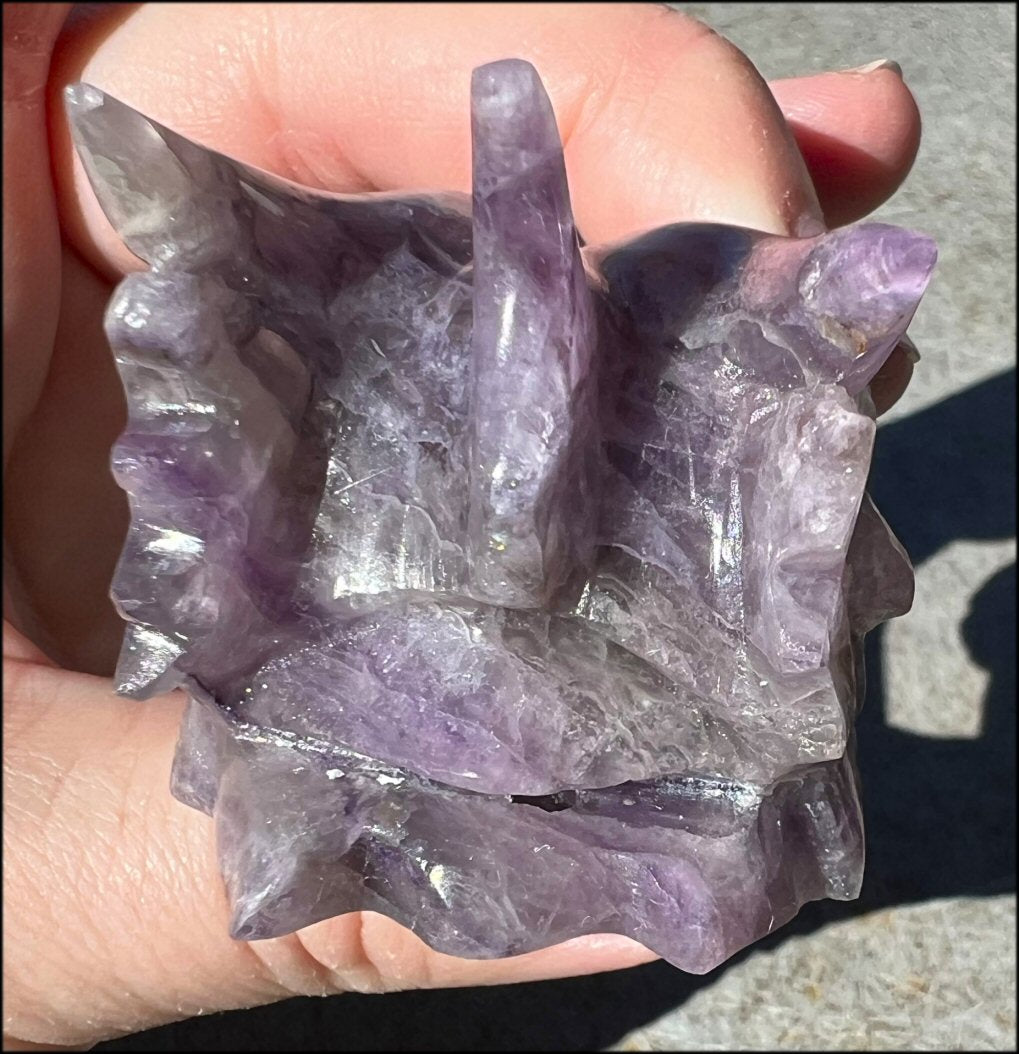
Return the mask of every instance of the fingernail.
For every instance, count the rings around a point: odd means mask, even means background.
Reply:
[[[897,62],[891,59],[883,58],[859,67],[849,69],[842,71],[846,73],[861,74],[869,74],[884,69],[888,69],[894,71],[900,78],[904,76],[901,65]]]
[[[911,363],[915,364],[919,362],[921,358],[920,354],[914,343],[908,335],[904,335],[898,343],[897,347],[901,348],[903,352]]]

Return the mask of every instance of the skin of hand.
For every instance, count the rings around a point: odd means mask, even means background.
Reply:
[[[4,5],[4,12],[4,615],[4,1025],[6,1050],[77,1047],[203,1012],[252,1006],[296,995],[516,982],[616,969],[654,957],[626,937],[588,937],[511,959],[474,962],[432,952],[412,933],[376,913],[349,913],[284,938],[251,943],[232,941],[209,818],[174,801],[168,792],[169,767],[183,700],[178,693],[141,703],[116,698],[110,677],[122,629],[107,594],[127,524],[126,500],[109,473],[109,447],[124,423],[124,402],[100,322],[114,282],[138,266],[102,217],[71,150],[59,94],[65,84],[85,79],[191,138],[291,179],[333,191],[470,189],[469,78],[473,66],[514,55],[534,62],[548,88],[561,126],[576,217],[588,243],[607,242],[665,222],[706,219],[801,235],[860,218],[895,191],[913,162],[921,134],[916,104],[894,65],[778,81],[768,87],[740,51],[695,20],[657,5],[485,5],[390,4]],[[911,362],[898,350],[873,388],[878,408],[886,408],[906,387]]]

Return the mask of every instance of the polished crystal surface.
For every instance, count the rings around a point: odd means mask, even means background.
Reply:
[[[269,938],[344,912],[366,908],[395,917],[439,950],[472,957],[507,956],[592,932],[626,933],[686,970],[703,973],[820,897],[855,897],[863,867],[862,825],[852,760],[852,724],[861,699],[862,634],[911,604],[910,562],[864,491],[875,431],[868,384],[905,331],[934,267],[935,247],[925,236],[874,222],[798,240],[712,224],[674,224],[613,247],[580,247],[553,110],[533,67],[512,59],[475,70],[472,85],[473,195],[330,195],[301,188],[191,143],[86,84],[66,93],[77,147],[103,207],[130,249],[150,266],[119,285],[106,320],[131,411],[112,464],[131,501],[132,525],[112,589],[127,626],[116,686],[139,699],[180,686],[192,695],[174,765],[173,793],[214,816],[237,938]]]

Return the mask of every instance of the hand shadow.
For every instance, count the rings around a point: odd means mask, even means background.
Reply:
[[[867,643],[868,692],[858,729],[858,749],[867,824],[867,870],[861,899],[850,903],[823,902],[807,905],[794,921],[703,977],[690,976],[662,963],[591,977],[500,987],[292,1001],[276,1006],[184,1022],[98,1046],[95,1050],[406,1050],[423,1051],[600,1050],[675,1008],[750,955],[835,921],[892,906],[942,897],[991,895],[1015,890],[1016,568],[1014,563],[987,581],[974,596],[961,633],[973,659],[991,675],[978,739],[930,739],[885,724],[881,629],[871,634]],[[955,539],[1007,539],[1015,536],[1016,373],[1012,369],[880,430],[870,484],[875,500],[918,566]]]

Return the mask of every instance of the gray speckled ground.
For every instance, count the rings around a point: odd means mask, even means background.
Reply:
[[[920,156],[905,188],[876,215],[935,235],[941,251],[938,275],[910,330],[924,355],[913,384],[881,429],[871,489],[918,566],[914,612],[871,636],[869,695],[859,733],[868,827],[868,869],[862,898],[852,905],[809,904],[795,922],[702,979],[659,964],[597,977],[500,988],[312,1000],[183,1023],[100,1047],[109,1050],[768,1050],[1015,1050],[1015,1025],[1015,77],[1015,7],[1011,4],[714,4],[675,4],[712,25],[739,45],[769,78],[857,66],[884,56],[898,60],[921,106],[926,126]]]

